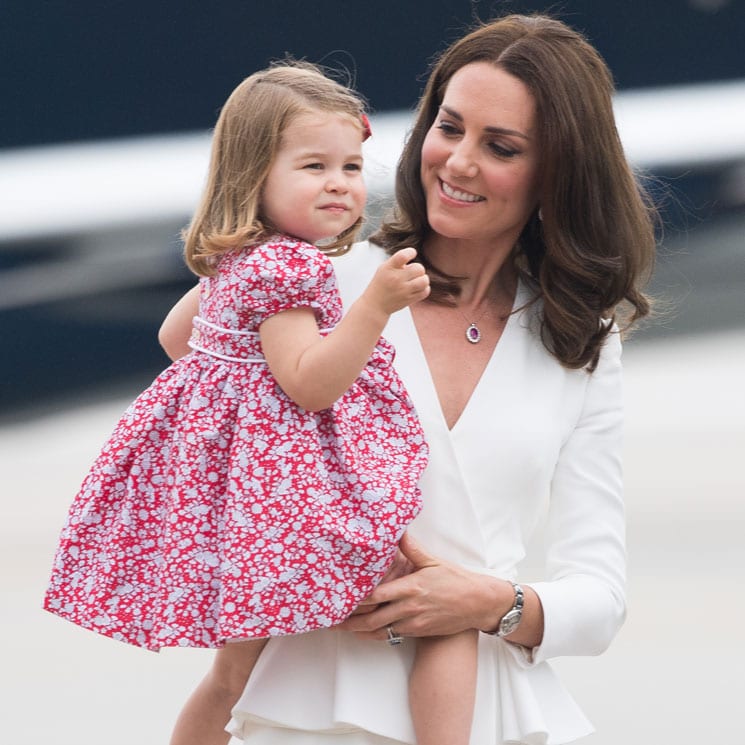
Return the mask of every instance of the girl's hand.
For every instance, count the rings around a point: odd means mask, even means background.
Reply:
[[[495,603],[492,585],[494,578],[465,570],[453,564],[439,560],[423,551],[406,533],[400,542],[400,551],[413,568],[412,572],[381,583],[357,611],[338,628],[355,632],[365,638],[383,640],[387,638],[386,626],[393,626],[396,634],[415,637],[449,635],[473,628],[486,628],[485,614],[489,615]]]
[[[409,247],[400,250],[379,266],[373,278],[363,293],[365,301],[372,304],[388,315],[413,303],[425,299],[430,293],[429,279],[423,266],[418,263],[410,263],[416,256],[416,249]]]

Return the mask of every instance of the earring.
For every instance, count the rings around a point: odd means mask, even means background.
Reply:
[[[542,208],[539,208],[538,211],[537,216],[539,220],[540,221],[542,222],[543,221],[543,217]]]

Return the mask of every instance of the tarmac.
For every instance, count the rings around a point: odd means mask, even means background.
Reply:
[[[745,668],[745,452],[745,328],[718,332],[628,343],[625,353],[627,416],[625,462],[629,549],[629,617],[611,649],[599,658],[557,659],[556,668],[599,731],[582,741],[586,745],[688,745],[741,742],[742,679]],[[180,706],[209,666],[212,652],[201,650],[166,650],[156,655],[96,636],[44,612],[40,607],[58,535],[70,501],[95,454],[129,400],[130,395],[55,411],[0,427],[0,474],[3,521],[0,525],[1,636],[0,723],[4,742],[22,745],[53,742],[57,745],[165,745]]]

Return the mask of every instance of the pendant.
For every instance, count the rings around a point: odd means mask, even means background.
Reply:
[[[470,343],[474,344],[478,343],[481,339],[481,333],[479,329],[475,323],[471,323],[467,329],[465,333],[467,339]]]

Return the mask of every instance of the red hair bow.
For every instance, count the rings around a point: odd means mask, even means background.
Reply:
[[[361,116],[361,120],[363,127],[363,136],[362,138],[363,142],[367,140],[372,135],[370,123],[368,118],[366,114],[362,113]]]

